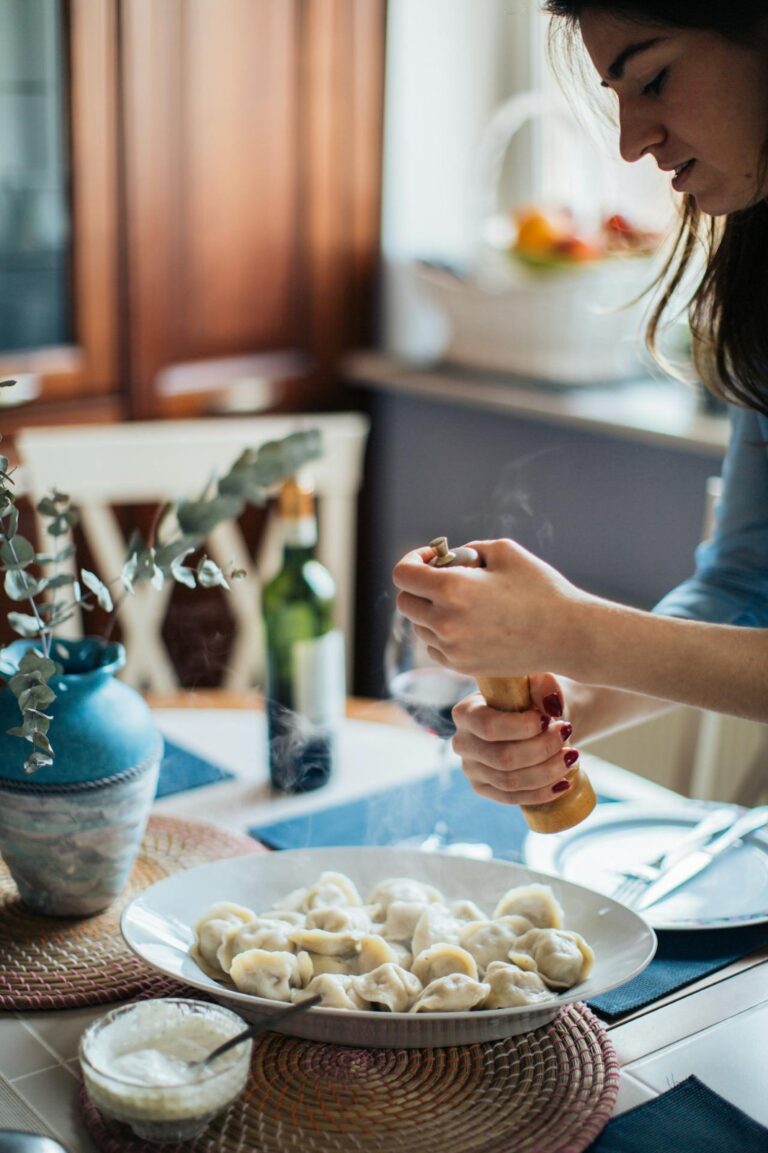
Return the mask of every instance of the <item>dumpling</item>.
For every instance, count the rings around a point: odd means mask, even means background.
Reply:
[[[525,886],[516,887],[507,891],[497,904],[493,914],[493,919],[508,915],[518,915],[527,918],[533,927],[542,928],[560,928],[563,923],[563,910],[555,898],[551,886],[536,883]]]
[[[462,925],[453,915],[448,907],[442,903],[434,903],[425,907],[413,931],[411,946],[414,957],[435,943],[459,943]]]
[[[357,974],[364,974],[373,970],[383,964],[392,963],[403,967],[402,958],[403,954],[397,950],[379,934],[368,934],[361,939],[360,950],[354,962],[354,967]]]
[[[318,975],[327,973],[332,974],[350,974],[357,971],[357,956],[331,956],[309,951],[308,955],[312,964],[313,974]]]
[[[526,918],[518,916],[505,916],[496,919],[469,923],[463,928],[459,938],[459,944],[473,955],[481,972],[494,960],[507,960],[508,954],[520,935],[530,930],[530,923]]]
[[[550,991],[536,972],[522,970],[516,965],[494,960],[488,966],[484,975],[484,980],[490,987],[490,992],[483,1003],[483,1009],[495,1009],[521,1006],[556,1000],[555,994]]]
[[[411,970],[425,986],[435,979],[455,973],[462,973],[476,980],[478,976],[477,964],[473,956],[466,950],[457,945],[442,943],[431,946],[416,956],[413,961]]]
[[[423,1012],[448,1012],[469,1010],[481,1004],[490,992],[491,986],[462,973],[455,973],[433,980],[423,991],[413,1004],[410,1011],[414,1013]]]
[[[393,963],[386,963],[357,978],[356,990],[365,1000],[373,1004],[381,1005],[393,1012],[404,1012],[408,1010],[422,990],[421,982],[413,974]]]
[[[472,900],[466,899],[461,899],[450,902],[449,907],[452,914],[458,921],[467,921],[484,920],[488,919],[487,914],[482,911]]]
[[[364,934],[358,931],[331,932],[321,929],[298,928],[290,930],[291,939],[297,948],[331,956],[344,956],[353,954],[359,951],[360,942]]]
[[[284,910],[305,913],[307,909],[306,898],[308,891],[308,887],[300,887],[292,891],[280,900],[280,907]]]
[[[399,877],[386,879],[378,884],[369,895],[368,904],[380,905],[384,913],[392,901],[416,902],[421,904],[443,901],[442,896],[438,890],[423,882],[410,878]]]
[[[317,882],[308,889],[304,898],[304,905],[306,911],[321,907],[344,905],[359,906],[363,904],[361,897],[353,881],[344,874],[330,871],[324,871]]]
[[[326,906],[311,909],[306,916],[306,927],[310,929],[319,929],[334,933],[348,930],[368,932],[372,923],[368,909],[362,906]]]
[[[292,989],[304,987],[313,977],[310,958],[306,953],[274,952],[261,949],[251,949],[237,955],[233,959],[230,974],[231,978],[238,990],[273,1000],[288,1001],[292,1000]]]
[[[268,920],[264,918],[257,918],[247,924],[230,928],[216,954],[218,963],[224,972],[229,973],[233,959],[237,954],[253,948],[265,949],[271,951],[280,951],[297,952],[296,948],[290,938],[293,927],[284,922]]]
[[[285,922],[296,927],[304,926],[306,922],[306,915],[302,912],[287,909],[279,908],[270,910],[261,914],[262,919],[277,920]]]
[[[216,976],[225,973],[217,957],[218,951],[228,934],[236,927],[240,927],[256,918],[256,914],[248,908],[228,902],[219,902],[212,906],[195,925],[196,939],[196,951],[198,955],[211,971],[212,975]]]
[[[292,1000],[303,999],[308,996],[318,994],[322,997],[322,1005],[333,1008],[358,1010],[369,1008],[368,1002],[360,995],[355,978],[347,974],[323,973],[312,978],[305,989],[295,989],[292,993]]]
[[[410,940],[414,932],[415,927],[425,909],[430,907],[425,901],[405,901],[397,899],[390,902],[386,910],[386,918],[380,930],[380,934],[386,938],[394,940]]]
[[[516,950],[528,953],[533,959],[542,978],[553,989],[567,989],[586,979],[591,970],[594,959],[594,952],[581,935],[572,931],[552,929],[531,929],[514,943]]]

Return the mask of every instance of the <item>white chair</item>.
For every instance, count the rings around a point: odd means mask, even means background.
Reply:
[[[119,505],[157,504],[179,498],[198,497],[210,475],[224,473],[245,447],[256,447],[300,429],[318,428],[323,438],[323,456],[308,466],[317,492],[319,529],[318,554],[337,582],[337,623],[346,636],[348,676],[352,651],[357,496],[361,485],[364,453],[369,427],[368,418],[356,413],[340,413],[166,421],[24,429],[14,437],[21,464],[21,488],[34,503],[54,487],[67,492],[80,511],[82,531],[99,575],[106,580],[119,575],[126,556],[126,543],[114,510]],[[244,580],[232,583],[228,603],[235,621],[234,643],[223,686],[241,689],[263,683],[263,644],[260,607],[260,584],[278,568],[281,550],[274,516],[268,520],[256,557],[252,557],[237,523],[220,524],[205,543],[207,552],[221,567],[242,567],[248,574]],[[124,678],[143,690],[172,691],[179,681],[161,634],[172,587],[159,591],[141,584],[121,605],[120,624],[128,658]],[[80,620],[69,622],[69,635],[82,635]]]

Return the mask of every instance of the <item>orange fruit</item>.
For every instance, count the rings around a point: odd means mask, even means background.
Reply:
[[[541,253],[551,251],[561,238],[561,233],[551,220],[542,211],[532,210],[519,217],[517,238],[515,247],[522,252]]]

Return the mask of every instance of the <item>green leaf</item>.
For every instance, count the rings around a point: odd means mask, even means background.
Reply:
[[[21,636],[26,638],[30,638],[38,636],[40,631],[38,621],[34,616],[13,612],[9,612],[7,617],[10,627]]]
[[[24,711],[29,708],[44,709],[56,699],[56,693],[46,684],[39,684],[31,686],[20,693],[17,699],[20,709]]]
[[[70,530],[70,526],[65,516],[58,516],[48,523],[46,530],[49,536],[58,537],[66,535]]]
[[[6,536],[0,545],[0,561],[4,570],[24,568],[35,560],[35,551],[29,540],[22,536],[17,535],[10,539]]]
[[[195,550],[189,549],[182,554],[176,557],[171,561],[170,568],[170,574],[175,581],[190,588],[195,588],[197,583],[193,569],[183,564],[183,560]]]
[[[18,601],[37,597],[49,584],[45,578],[37,579],[27,572],[17,569],[6,572],[4,583],[5,592],[10,599]]]
[[[47,767],[53,764],[53,751],[48,755],[35,750],[26,760],[24,766],[24,771],[30,775],[42,768]]]
[[[62,562],[75,554],[76,550],[76,546],[72,543],[53,553],[37,553],[35,559],[36,563],[43,565]]]
[[[203,557],[197,567],[197,578],[201,587],[206,588],[223,587],[228,589],[229,585],[223,572],[215,562],[207,557]]]
[[[196,534],[202,538],[206,537],[220,522],[237,518],[244,509],[244,500],[234,496],[219,496],[207,501],[185,501],[180,503],[177,510],[177,518],[182,532],[186,534]]]
[[[111,612],[114,606],[111,594],[107,586],[93,573],[86,569],[81,569],[81,578],[86,587],[96,596],[99,605],[105,612]]]
[[[37,731],[34,735],[34,744],[37,749],[42,749],[45,754],[53,760],[53,750],[50,742],[47,736],[41,731]]]
[[[183,559],[195,551],[200,546],[201,540],[199,535],[181,535],[157,547],[155,551],[155,562],[164,569],[168,569],[174,561]]]
[[[68,572],[62,572],[49,579],[47,585],[48,589],[51,590],[67,586],[74,584],[75,578],[73,574]]]
[[[23,674],[38,674],[46,680],[52,676],[63,671],[61,665],[37,649],[30,648],[24,655],[19,665],[19,671]]]
[[[42,516],[55,517],[59,516],[59,509],[57,504],[49,495],[41,498],[36,507],[38,514],[39,512]]]

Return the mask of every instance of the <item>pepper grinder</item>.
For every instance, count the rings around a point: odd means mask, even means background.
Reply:
[[[589,779],[578,764],[563,775],[571,782],[571,789],[551,802],[519,806],[531,831],[543,833],[556,833],[574,826],[586,818],[595,806],[597,799]],[[516,677],[474,677],[479,689],[489,706],[503,711],[520,712],[533,707],[528,676]],[[464,546],[451,550],[448,545],[447,537],[434,538],[430,543],[436,554],[428,563],[434,567],[484,567],[482,559],[475,549]]]

